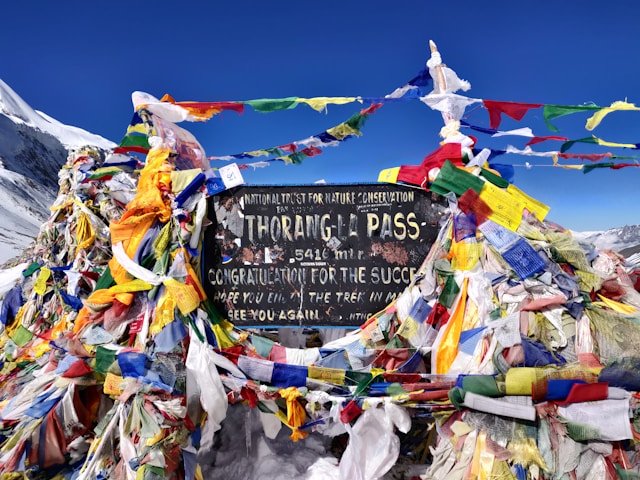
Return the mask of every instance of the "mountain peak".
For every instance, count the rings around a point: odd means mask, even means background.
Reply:
[[[1,79],[0,80],[0,112],[16,120],[35,126],[38,115],[35,110],[30,107],[8,84]]]
[[[98,135],[89,132],[80,128],[64,124],[45,114],[35,110],[20,97],[7,83],[0,79],[0,112],[10,119],[15,123],[28,125],[57,138],[65,147],[72,148],[92,145],[104,149],[112,149],[116,144]]]
[[[574,237],[584,243],[588,243],[592,244],[599,249],[611,249],[617,251],[626,255],[634,253],[640,248],[640,225],[627,225],[623,226],[601,231],[587,231],[579,232],[573,231]]]

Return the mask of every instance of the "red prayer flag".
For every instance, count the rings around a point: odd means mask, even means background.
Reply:
[[[528,111],[528,110],[542,107],[542,104],[523,103],[513,102],[503,102],[488,100],[483,100],[483,104],[489,113],[490,121],[490,128],[497,129],[501,122],[501,117],[502,113],[516,120],[521,120]]]
[[[460,143],[448,143],[443,145],[434,151],[427,155],[419,166],[411,166],[405,165],[401,166],[398,174],[397,181],[408,184],[418,186],[425,188],[428,181],[428,174],[431,169],[436,168],[441,168],[447,159],[455,165],[462,166],[462,148]]]
[[[311,157],[318,155],[322,153],[322,150],[316,147],[312,146],[306,148],[300,151],[306,156]]]
[[[473,189],[468,189],[458,200],[458,206],[462,212],[468,215],[470,214],[474,214],[478,225],[482,224],[492,214],[492,210],[479,196]]]
[[[355,400],[351,400],[340,412],[340,421],[343,423],[350,423],[362,414],[363,410],[360,407]]]
[[[359,111],[360,115],[366,116],[371,114],[378,110],[384,104],[380,103],[375,103]]]
[[[535,136],[528,142],[527,142],[526,146],[528,146],[544,142],[545,141],[549,140],[568,141],[568,138],[560,136],[555,136],[551,135],[553,136]]]
[[[90,374],[92,371],[90,367],[82,360],[78,360],[72,364],[62,375],[62,377],[67,378],[75,378],[84,376]]]
[[[297,151],[297,147],[295,144],[291,143],[292,144],[287,144],[278,146],[277,148],[283,151],[291,153],[295,153]]]
[[[600,383],[588,384],[574,384],[571,389],[568,395],[564,401],[557,402],[558,405],[564,406],[575,403],[604,400],[608,398],[608,383],[604,382],[598,382]]]
[[[558,156],[564,159],[579,159],[591,161],[597,161],[613,157],[612,156],[612,153],[590,154],[574,153],[559,153]]]

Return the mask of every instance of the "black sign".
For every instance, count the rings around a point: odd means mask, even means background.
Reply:
[[[429,194],[420,190],[388,184],[328,185],[241,187],[211,198],[208,218],[214,223],[206,230],[204,247],[204,283],[208,296],[235,324],[249,326],[356,326],[390,303],[410,282],[436,238],[442,206],[432,202]]]

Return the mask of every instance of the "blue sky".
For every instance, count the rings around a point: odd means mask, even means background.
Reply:
[[[131,116],[130,92],[141,89],[159,97],[167,91],[179,100],[238,100],[267,97],[303,96],[384,95],[419,72],[428,57],[428,39],[435,39],[447,64],[472,83],[471,97],[541,103],[576,104],[591,101],[603,106],[624,98],[640,103],[640,64],[634,59],[640,49],[640,31],[637,27],[640,4],[632,1],[493,1],[430,2],[346,1],[128,2],[42,1],[10,2],[3,6],[3,27],[0,31],[0,76],[34,107],[66,123],[76,125],[119,142]],[[363,137],[349,141],[297,166],[277,165],[244,175],[249,183],[357,182],[375,181],[380,169],[403,164],[416,164],[437,146],[441,117],[418,102],[387,105],[368,120]],[[588,230],[640,223],[640,169],[594,171],[589,174],[542,167],[530,169],[516,168],[515,184],[552,207],[550,219],[570,228]],[[282,144],[315,134],[348,118],[358,107],[332,106],[326,116],[304,108],[268,114],[227,112],[202,125],[188,124],[210,155],[222,155]],[[594,133],[610,141],[640,143],[640,111],[611,114]],[[557,121],[562,136],[584,138],[586,115],[577,114]],[[522,122],[503,121],[502,129],[530,126],[540,135],[550,134],[541,121],[541,111],[533,111]],[[477,108],[468,116],[471,123],[488,126],[487,112]],[[505,146],[509,141],[495,142],[480,134],[480,146]],[[503,160],[522,165],[527,158],[509,156]],[[605,152],[603,147],[589,146],[574,151]],[[550,142],[536,146],[538,150],[551,149],[559,144]],[[510,137],[510,142],[520,147],[526,142]]]

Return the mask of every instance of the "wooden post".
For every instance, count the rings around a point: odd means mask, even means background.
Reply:
[[[442,71],[443,63],[435,67],[436,71],[436,78],[434,78],[434,87],[435,93],[439,93],[441,94],[446,92],[446,86],[447,88],[446,81],[444,75]],[[429,40],[429,44],[430,50],[432,55],[439,53],[437,47],[437,46],[433,40]]]
[[[434,67],[436,75],[433,79],[434,83],[434,93],[439,94],[446,94],[447,88],[446,79],[442,70],[445,65],[441,60],[440,64]],[[433,40],[429,40],[429,45],[432,57],[435,54],[439,54],[437,46]],[[442,112],[442,116],[445,126],[449,125],[449,123],[453,120],[449,114]],[[442,130],[440,135],[443,135]]]

